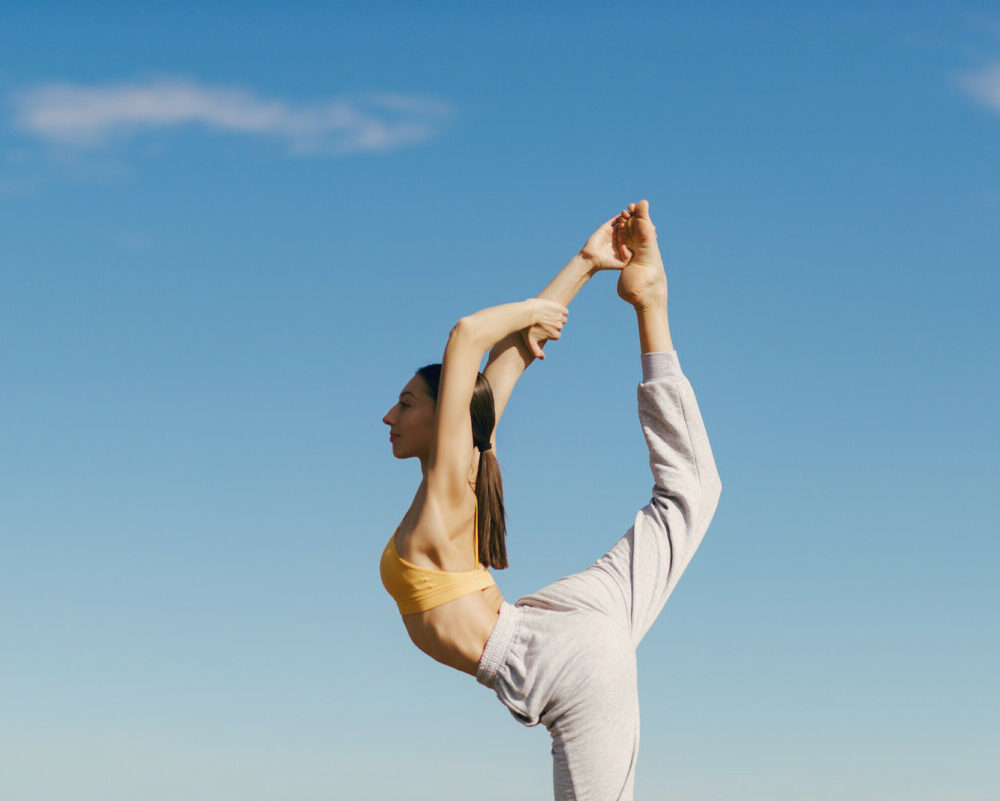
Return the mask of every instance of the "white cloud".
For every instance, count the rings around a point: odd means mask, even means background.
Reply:
[[[237,134],[267,135],[284,140],[293,153],[324,153],[341,154],[360,151],[388,150],[426,140],[437,134],[454,112],[448,104],[435,98],[397,94],[379,94],[298,106],[276,99],[264,98],[241,88],[204,86],[186,79],[166,78],[142,84],[121,84],[89,87],[69,84],[50,84],[31,88],[14,97],[16,126],[49,142],[84,148],[104,145],[113,140],[151,130],[193,124]]]
[[[1000,114],[1000,61],[979,69],[965,73],[959,76],[959,84],[972,98]]]

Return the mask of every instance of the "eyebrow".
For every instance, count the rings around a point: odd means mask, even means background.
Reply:
[[[409,395],[414,398],[418,397],[415,394],[410,391],[406,391],[402,392],[399,397],[401,400],[405,395]]]

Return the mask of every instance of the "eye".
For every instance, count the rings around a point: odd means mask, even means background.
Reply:
[[[400,408],[403,409],[407,408],[410,405],[402,401],[400,401],[399,404]]]

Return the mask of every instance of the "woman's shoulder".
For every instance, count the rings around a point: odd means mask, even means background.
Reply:
[[[450,494],[438,494],[429,488],[422,496],[418,494],[395,534],[397,547],[404,558],[403,550],[413,553],[439,553],[467,535],[472,537],[477,500],[474,492],[470,486],[465,492],[457,497]]]
[[[477,499],[474,489],[468,485],[463,491],[442,493],[435,493],[430,487],[427,492],[422,511],[418,518],[418,525],[426,523],[431,530],[443,536],[450,541],[465,533],[466,524],[474,517],[476,512]]]

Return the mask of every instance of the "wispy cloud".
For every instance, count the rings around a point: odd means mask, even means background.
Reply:
[[[965,72],[958,77],[959,84],[973,99],[1000,114],[1000,61],[994,63],[973,71]]]
[[[48,142],[79,148],[92,148],[150,131],[192,124],[234,134],[270,136],[284,141],[293,154],[329,153],[334,154],[395,149],[427,140],[438,134],[454,113],[450,105],[436,98],[402,94],[376,94],[296,106],[280,99],[262,97],[247,89],[204,85],[187,79],[163,78],[144,83],[85,86],[69,84],[47,84],[30,88],[14,96],[15,126]]]

